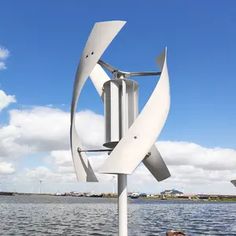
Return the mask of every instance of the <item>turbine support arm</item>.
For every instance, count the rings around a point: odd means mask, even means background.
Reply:
[[[114,149],[81,149],[78,147],[77,149],[78,153],[85,152],[110,152]]]
[[[137,76],[160,76],[161,74],[161,72],[151,71],[133,72],[128,72],[119,70],[115,67],[102,60],[99,60],[98,63],[101,66],[106,69],[113,74],[114,78],[121,79]]]

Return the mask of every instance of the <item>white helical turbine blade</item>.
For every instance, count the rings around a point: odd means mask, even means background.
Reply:
[[[160,153],[155,145],[155,143],[151,148],[150,153],[147,157],[143,159],[143,162],[144,164],[155,178],[159,181],[161,181],[167,179],[169,176],[170,178],[170,173]]]
[[[78,152],[78,148],[82,150],[82,147],[79,136],[78,136],[75,125],[75,116],[78,99],[80,95],[82,89],[88,77],[96,65],[96,64],[106,49],[114,38],[124,25],[127,22],[121,21],[110,21],[106,22],[100,22],[95,24],[91,32],[84,49],[76,74],[76,78],[74,84],[73,96],[72,100],[71,109],[71,116],[70,137],[71,149],[74,166],[78,182],[79,181],[96,182],[98,181],[85,154],[85,153]]]
[[[150,151],[150,155],[147,156],[143,161],[144,164],[152,174],[158,181],[161,181],[169,177],[170,177],[170,173],[164,161],[163,160],[161,155],[155,145],[153,145]],[[110,78],[99,64],[97,64],[90,75],[90,77],[99,95],[100,95],[101,99],[103,99],[103,84],[108,81],[110,80]]]
[[[167,49],[166,48],[162,55],[157,59],[161,69],[161,73],[160,78],[152,94],[144,108],[135,121],[131,126],[125,135],[120,141],[111,153],[109,158],[105,162],[99,170],[100,173],[125,174],[131,174],[144,158],[146,156],[158,137],[166,121],[170,106],[170,102],[169,79],[166,58]]]
[[[108,81],[110,80],[110,78],[107,74],[99,64],[96,64],[96,65],[90,75],[90,79],[91,79],[97,91],[97,92],[101,98],[102,100],[103,98],[103,84]]]

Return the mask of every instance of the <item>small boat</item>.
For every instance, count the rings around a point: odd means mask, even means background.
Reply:
[[[136,199],[139,198],[140,194],[139,196],[139,193],[135,193],[135,192],[131,194],[128,196],[132,199]]]
[[[102,192],[101,194],[95,193],[86,193],[85,196],[88,197],[93,197],[98,198],[99,197],[103,197],[103,196]]]

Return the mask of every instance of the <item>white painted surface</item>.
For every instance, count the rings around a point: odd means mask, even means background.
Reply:
[[[161,181],[169,177],[170,177],[170,173],[160,153],[154,143],[149,152],[150,152],[151,155],[146,156],[143,161],[144,164],[152,174],[155,178],[157,181]],[[99,95],[103,98],[103,83],[104,83],[110,80],[109,76],[106,73],[101,66],[97,64],[94,69],[92,73],[90,75],[92,81]],[[137,110],[130,112],[133,114],[129,114],[129,125],[130,127],[130,122],[133,123],[134,119],[135,116],[135,119],[138,113],[137,98],[131,96],[131,97],[127,98],[129,99],[129,104],[133,104],[133,108]],[[133,91],[136,91],[133,96],[138,96],[137,88],[136,90],[134,87]],[[110,127],[109,129],[108,127],[105,132],[109,132]],[[134,115],[134,117],[130,116]]]
[[[169,79],[166,58],[166,49],[159,58],[158,61],[162,72],[159,80],[152,94],[147,103],[133,124],[129,129],[124,137],[123,137],[98,172],[104,173],[123,174],[131,174],[137,167],[147,154],[158,137],[166,121],[170,106]]]
[[[78,147],[82,149],[81,143],[75,127],[75,116],[78,99],[80,95],[82,89],[88,77],[91,73],[95,67],[98,61],[106,49],[114,38],[124,25],[126,23],[123,21],[109,21],[107,22],[100,22],[95,24],[91,32],[81,57],[79,65],[76,74],[76,79],[75,79],[73,95],[71,107],[71,121],[70,134],[71,148],[74,166],[76,174],[78,181],[96,182],[97,180],[95,175],[87,158],[85,153],[78,153],[77,149]]]
[[[116,83],[110,82],[112,83],[109,83],[110,94],[109,95],[111,96],[108,96],[107,100],[111,100],[109,101],[109,105],[110,109],[106,111],[109,111],[107,115],[110,122],[110,127],[107,127],[106,125],[106,131],[110,131],[110,136],[108,140],[106,140],[106,142],[115,141],[119,141],[120,139],[120,116],[119,91],[119,85],[116,84]]]
[[[127,175],[125,174],[118,174],[118,206],[119,226],[119,236],[127,236],[128,234],[128,230],[127,201]],[[125,80],[121,80],[121,91],[119,94],[119,100],[121,104],[120,110],[121,114],[120,122],[121,132],[121,138],[125,136],[126,132],[128,129],[128,109],[129,109],[127,101],[126,82]]]
[[[127,209],[127,195],[128,197],[127,190],[127,175],[123,174],[118,174],[118,216],[119,226],[118,233],[119,231],[119,236],[127,236],[128,234],[128,228]]]
[[[111,79],[109,77],[103,69],[99,64],[96,64],[90,75],[89,75],[91,80],[93,83],[100,97],[103,98],[103,84]]]
[[[161,181],[167,179],[169,176],[170,178],[170,173],[162,157],[155,144],[151,147],[150,151],[150,155],[142,160],[144,164],[155,178],[156,180]]]

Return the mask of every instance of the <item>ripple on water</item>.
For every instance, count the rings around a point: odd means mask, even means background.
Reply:
[[[74,235],[84,236],[91,235],[103,236],[104,235],[117,235],[117,208],[115,199],[105,199],[65,197],[41,196],[18,196],[4,197],[0,196],[0,234],[4,235]],[[137,201],[131,201],[129,205],[129,235],[140,235],[144,236],[157,235],[165,235],[166,230],[177,229],[185,231],[189,235],[236,235],[236,203],[205,203],[183,202],[165,202],[155,201],[139,200]]]

